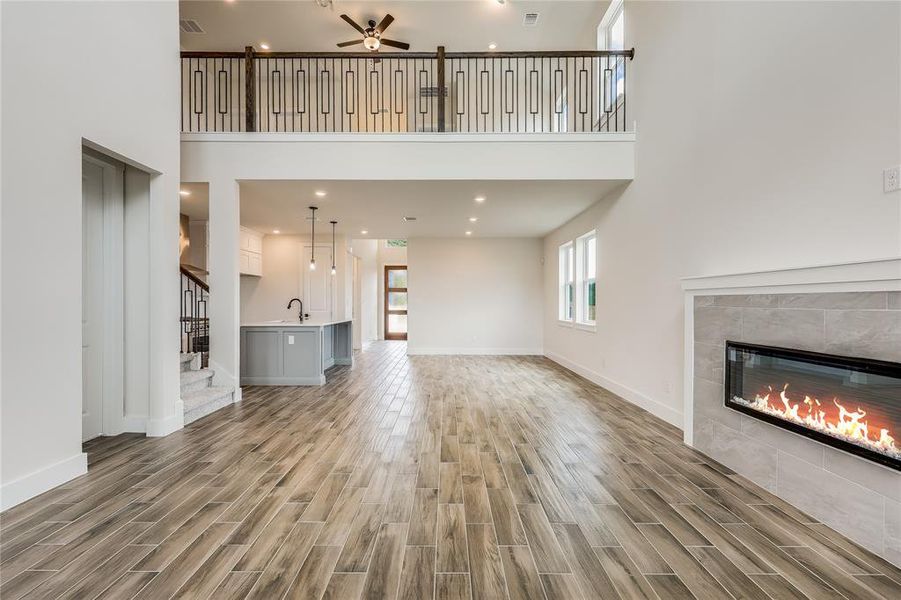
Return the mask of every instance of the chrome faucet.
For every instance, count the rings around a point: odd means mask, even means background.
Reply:
[[[299,303],[299,322],[303,323],[305,318],[309,317],[309,315],[304,313],[302,300],[298,298],[292,298],[287,307],[290,310],[295,301]]]

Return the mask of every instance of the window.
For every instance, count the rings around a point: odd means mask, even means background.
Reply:
[[[622,0],[615,0],[609,7],[598,29],[598,47],[602,50],[621,50],[625,49],[624,30],[624,8]],[[618,102],[625,92],[625,58],[610,57],[608,63],[604,65],[603,73],[604,97],[604,109],[609,110]]]
[[[558,275],[559,287],[558,318],[562,321],[570,322],[574,321],[575,297],[574,272],[574,248],[572,242],[568,242],[559,247],[559,258]]]
[[[577,314],[576,319],[578,323],[586,325],[594,325],[596,320],[596,273],[597,243],[595,231],[591,231],[576,240],[576,270],[577,292],[576,302],[577,306]]]
[[[607,11],[604,16],[598,29],[598,45],[601,50],[624,50],[624,9],[622,0],[618,0],[611,3]]]
[[[598,252],[596,231],[592,230],[575,239],[559,246],[558,257],[558,318],[561,323],[574,325],[583,329],[594,330],[597,318],[597,260]]]

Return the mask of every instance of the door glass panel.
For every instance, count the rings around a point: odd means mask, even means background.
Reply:
[[[407,292],[388,292],[388,310],[407,310]]]
[[[407,273],[406,269],[388,270],[388,288],[407,288]]]
[[[408,309],[407,276],[407,267],[398,265],[385,268],[384,311],[385,317],[384,321],[385,339],[407,340],[407,317],[406,313]]]
[[[407,333],[407,315],[403,314],[388,314],[388,331],[391,333]]]

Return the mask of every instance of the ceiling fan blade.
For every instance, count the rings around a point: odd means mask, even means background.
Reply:
[[[380,42],[382,45],[389,46],[406,50],[410,49],[410,44],[403,42],[396,41],[384,38],[380,38]]]
[[[359,32],[364,35],[367,35],[364,29],[346,14],[341,14],[340,17],[341,18]]]
[[[337,44],[337,47],[341,47],[341,48],[354,45],[361,44],[363,43],[363,40],[354,40],[342,42]]]
[[[390,25],[394,21],[394,17],[390,14],[386,14],[385,16],[377,26],[376,29],[380,34],[384,32]]]

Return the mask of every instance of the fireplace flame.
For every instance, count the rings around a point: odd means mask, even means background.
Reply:
[[[805,395],[803,402],[797,402],[788,397],[788,383],[778,394],[779,402],[771,402],[771,397],[776,394],[770,386],[767,393],[756,394],[754,400],[750,402],[736,395],[734,401],[770,415],[805,426],[809,428],[889,456],[901,460],[901,449],[896,445],[896,441],[890,430],[885,428],[878,428],[878,436],[870,433],[870,426],[866,418],[868,412],[858,407],[852,411],[839,402],[838,398],[833,398],[832,402],[838,410],[837,416],[830,417],[823,408],[819,399]]]

